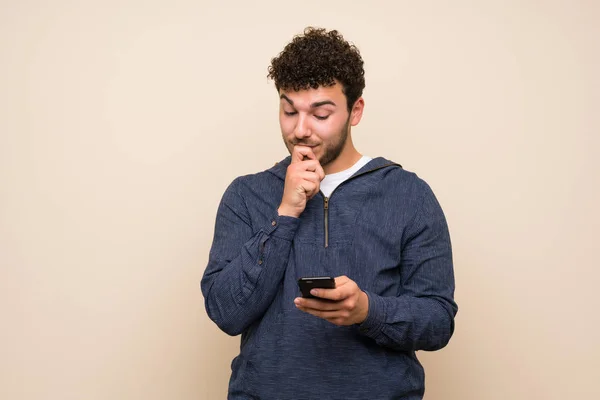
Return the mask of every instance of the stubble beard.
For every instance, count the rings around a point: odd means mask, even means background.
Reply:
[[[346,144],[348,137],[349,132],[350,116],[344,125],[343,129],[338,136],[340,138],[336,142],[330,143],[325,147],[322,155],[318,160],[321,166],[324,167],[337,159],[343,150]],[[297,145],[301,145],[312,146],[311,142],[307,142],[300,140],[293,139],[295,140],[289,142],[284,138],[284,142],[290,154],[292,154],[293,148]]]

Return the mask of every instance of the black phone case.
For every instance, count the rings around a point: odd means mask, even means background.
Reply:
[[[298,281],[299,288],[304,298],[314,298],[316,297],[310,294],[310,290],[314,288],[322,288],[331,289],[335,288],[335,281],[333,277],[308,277],[306,278],[300,278]]]

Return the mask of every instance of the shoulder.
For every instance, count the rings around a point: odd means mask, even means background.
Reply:
[[[389,198],[394,198],[394,201],[399,201],[410,207],[418,207],[424,203],[438,203],[432,189],[427,180],[415,172],[401,167],[399,163],[395,163],[386,159],[387,164],[391,166],[383,169],[384,173],[382,179],[381,186]]]
[[[265,170],[236,177],[228,186],[226,192],[240,198],[246,198],[249,196],[267,197],[271,196],[273,192],[281,189],[285,180],[285,172],[289,163],[284,160]]]
[[[431,190],[429,184],[415,172],[405,168],[399,163],[380,157],[374,160],[384,170],[383,177],[387,184],[390,184],[390,189],[410,190],[418,193],[422,193]]]

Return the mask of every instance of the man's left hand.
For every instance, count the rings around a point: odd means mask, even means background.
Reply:
[[[368,314],[368,296],[358,286],[354,281],[345,276],[335,278],[336,285],[336,289],[315,289],[311,290],[311,294],[319,299],[303,298],[299,297],[294,300],[296,307],[302,311],[326,320],[336,325],[344,326],[362,323],[366,318]]]

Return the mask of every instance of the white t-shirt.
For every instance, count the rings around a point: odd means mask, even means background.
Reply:
[[[320,189],[325,197],[329,197],[334,190],[343,182],[349,178],[355,173],[373,159],[366,156],[362,156],[353,166],[343,171],[337,173],[326,175],[324,179],[320,182]]]

